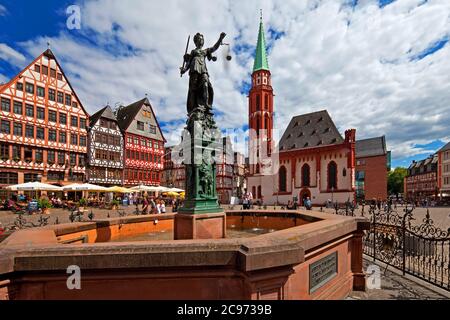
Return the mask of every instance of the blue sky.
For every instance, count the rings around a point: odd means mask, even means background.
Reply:
[[[192,1],[189,10],[183,1],[169,0],[162,3],[135,0],[132,6],[123,1],[106,0],[84,1],[47,0],[41,1],[1,0],[0,5],[0,27],[7,32],[0,33],[0,82],[8,80],[46,48],[48,41],[88,111],[93,113],[105,104],[130,103],[148,94],[170,143],[175,143],[183,125],[187,76],[180,79],[177,73],[187,36],[198,31],[204,32],[207,44],[213,43],[220,32],[225,30],[234,54],[230,63],[219,62],[209,68],[216,92],[215,101],[217,118],[223,129],[235,129],[238,135],[244,135],[247,128],[247,95],[259,21],[259,8],[263,9],[270,68],[273,77],[277,126],[282,132],[292,116],[326,108],[341,132],[350,127],[356,128],[359,139],[386,134],[388,149],[392,150],[393,166],[408,166],[411,160],[426,157],[446,143],[450,137],[448,126],[450,122],[450,90],[448,76],[450,69],[448,42],[450,33],[450,6],[444,2],[419,0],[327,0],[311,0],[298,3],[283,3],[269,0],[244,2],[220,0],[212,4],[207,1]],[[68,30],[66,8],[74,3],[81,6],[81,30]],[[192,19],[194,10],[207,14],[201,19]]]

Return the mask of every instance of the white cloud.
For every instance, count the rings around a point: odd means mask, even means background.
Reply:
[[[5,75],[1,74],[0,75],[0,84],[5,83],[9,80],[8,79]]]
[[[96,111],[108,101],[112,104],[119,101],[128,104],[148,94],[160,121],[171,122],[166,127],[166,136],[183,128],[188,76],[180,78],[178,71],[184,51],[187,35],[193,36],[197,31],[205,33],[206,45],[213,45],[221,31],[227,32],[226,43],[255,47],[259,20],[259,8],[263,8],[267,40],[272,46],[269,63],[273,77],[278,128],[283,130],[292,116],[325,108],[329,111],[341,132],[350,127],[357,128],[357,137],[362,138],[385,134],[394,159],[424,152],[414,146],[447,137],[450,120],[450,83],[447,78],[450,71],[450,47],[446,46],[432,55],[417,61],[411,59],[450,33],[450,1],[431,1],[419,6],[422,0],[398,0],[380,9],[375,0],[361,0],[355,8],[343,6],[344,1],[330,0],[290,1],[189,1],[134,1],[132,6],[123,1],[100,0],[86,2],[82,8],[82,30],[76,31],[62,30],[60,34],[50,40],[53,50],[62,63],[84,104],[90,112]],[[240,83],[249,79],[253,61],[248,51],[235,56],[225,69],[219,53],[219,61],[208,66],[215,91],[215,104],[219,112],[216,120],[222,128],[238,128],[247,123],[247,97],[239,92]],[[35,56],[46,48],[47,38],[36,38],[24,43],[22,47]],[[278,40],[270,39],[269,27],[285,35]],[[98,45],[82,42],[76,35],[81,32]]]
[[[0,16],[4,16],[9,13],[8,12],[8,11],[6,7],[0,4]]]
[[[5,60],[13,64],[18,64],[24,62],[26,59],[24,55],[10,47],[4,43],[0,43],[0,59]]]

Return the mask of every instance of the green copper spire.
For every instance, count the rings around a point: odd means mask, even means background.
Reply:
[[[264,28],[262,20],[262,12],[261,14],[260,23],[257,42],[255,59],[254,61],[253,72],[260,70],[269,70],[269,67],[266,52],[266,46],[264,32]]]

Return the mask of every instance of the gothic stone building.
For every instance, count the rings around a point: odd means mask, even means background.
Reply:
[[[164,144],[166,141],[161,130],[152,107],[148,99],[145,98],[124,107],[120,107],[117,111],[117,119],[120,127],[124,135],[125,142],[124,143],[125,160],[124,173],[124,185],[131,186],[142,184],[149,185],[160,185],[163,167],[164,149]]]
[[[349,200],[354,202],[355,194],[354,176],[355,166],[355,129],[346,130],[344,139],[339,133],[326,110],[293,117],[277,146],[273,140],[273,123],[274,97],[266,51],[263,24],[261,20],[259,31],[252,77],[252,83],[249,95],[249,127],[251,132],[249,142],[249,174],[247,186],[252,193],[255,200],[267,204],[272,204],[276,203],[287,204],[289,200],[310,198],[315,205],[322,205],[328,200],[336,201],[341,203]],[[273,159],[270,172],[266,171],[265,155]]]
[[[6,84],[0,85],[1,112],[0,145],[0,186],[40,180],[44,182],[61,185],[71,184],[75,181],[83,181],[85,173],[85,161],[87,149],[87,127],[88,115],[52,51],[47,49]]]
[[[116,118],[110,106],[106,106],[90,117],[90,123],[88,131],[89,138],[88,153],[88,162],[87,179],[89,183],[98,184],[106,186],[118,185],[122,185],[123,181],[123,137]]]

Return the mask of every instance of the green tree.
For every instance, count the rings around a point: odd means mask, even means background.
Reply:
[[[404,179],[407,174],[407,169],[402,167],[398,167],[393,170],[391,170],[388,174],[388,193],[390,194],[394,194],[403,193],[404,191]]]

